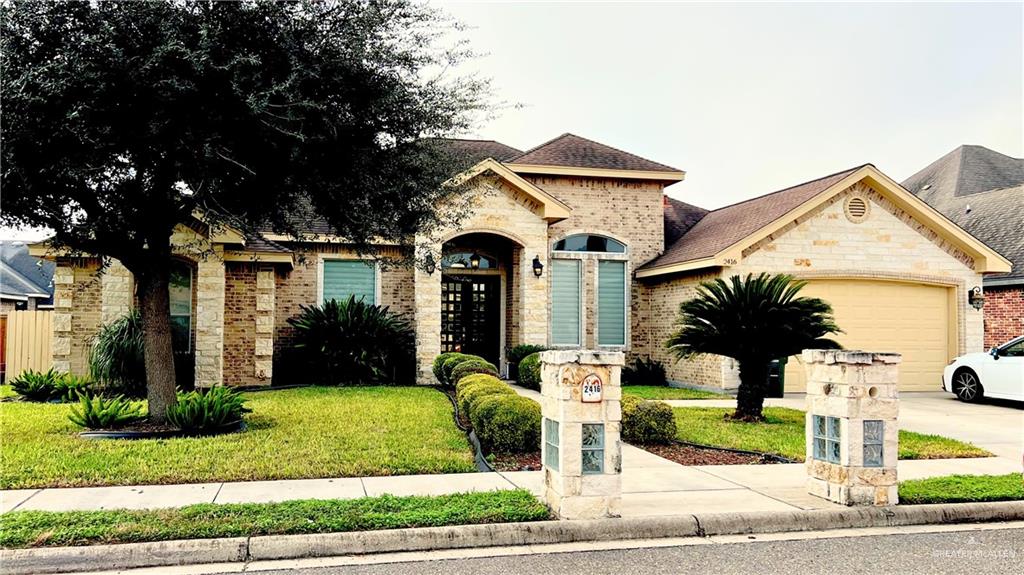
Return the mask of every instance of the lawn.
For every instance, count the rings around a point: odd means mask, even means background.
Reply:
[[[1020,472],[1006,475],[991,475],[983,476],[957,475],[904,481],[899,484],[899,503],[904,504],[946,503],[1024,500],[1024,481]]]
[[[127,510],[60,512],[18,511],[0,515],[0,546],[7,548],[104,544],[183,539],[336,532],[508,522],[549,520],[551,512],[525,489],[468,493],[429,497],[397,497],[388,495],[350,500],[305,500],[263,504],[204,504],[172,509],[131,511]]]
[[[67,419],[70,405],[17,402],[0,402],[0,489],[21,488],[180,483],[465,472],[476,471],[467,437],[454,426],[450,401],[438,390],[415,387],[373,387],[339,388],[312,387],[245,394],[254,413],[247,415],[248,432],[213,437],[160,440],[86,440],[75,435],[80,430]]]
[[[719,394],[713,392],[700,390],[662,386],[634,385],[636,386],[625,386],[621,389],[623,393],[640,397],[646,399],[684,400],[695,399],[729,399],[731,396]]]
[[[679,440],[708,446],[723,447],[775,454],[797,461],[803,461],[805,454],[805,436],[804,432],[805,412],[793,409],[775,407],[765,408],[763,412],[767,420],[763,423],[748,423],[726,420],[724,416],[733,412],[732,408],[685,407],[673,409],[677,425],[677,436]],[[900,430],[899,459],[931,459],[992,456],[989,452],[967,443],[944,437]]]

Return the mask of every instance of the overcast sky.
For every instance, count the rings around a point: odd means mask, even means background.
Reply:
[[[472,46],[488,55],[473,65],[493,79],[499,97],[526,107],[506,111],[475,134],[525,149],[569,131],[687,171],[686,180],[668,189],[671,196],[712,209],[868,162],[900,181],[961,144],[978,144],[1015,157],[1024,157],[1022,100],[1024,10],[1021,3],[895,4],[771,4],[440,2],[450,13],[472,27]]]
[[[492,78],[498,99],[524,107],[507,110],[472,136],[498,140],[524,150],[569,131],[687,171],[686,180],[668,189],[671,196],[708,208],[720,207],[870,161],[899,182],[961,144],[979,144],[1015,157],[1024,157],[1022,77],[1024,73],[1024,11],[1021,3],[869,4],[808,3],[778,4],[437,2],[472,29],[468,33],[474,49],[487,54],[468,67]],[[1,236],[23,235],[0,229]]]

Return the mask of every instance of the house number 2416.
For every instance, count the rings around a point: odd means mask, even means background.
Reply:
[[[601,401],[603,396],[603,382],[597,374],[591,373],[585,377],[582,383],[581,397],[581,401],[585,403],[597,403]]]

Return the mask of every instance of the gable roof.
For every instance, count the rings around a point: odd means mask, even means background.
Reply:
[[[487,158],[492,158],[496,160],[504,162],[522,154],[523,152],[511,146],[492,140],[462,139],[453,138],[442,140],[454,151],[467,156],[470,160],[474,164]]]
[[[572,210],[567,204],[521,177],[504,164],[493,159],[489,158],[480,162],[468,170],[458,175],[454,180],[459,183],[488,172],[493,173],[503,179],[510,185],[536,201],[540,206],[540,216],[549,221],[561,220],[569,217]]]
[[[906,180],[903,186],[941,212],[948,218],[1013,262],[1013,268],[1009,273],[989,276],[984,279],[985,285],[1006,285],[1024,283],[1024,208],[1024,159],[1013,158],[980,146],[967,145],[961,146],[932,163]]]
[[[663,206],[664,232],[666,245],[672,244],[701,220],[710,211],[669,197],[664,195]]]
[[[739,260],[742,251],[815,208],[855,183],[863,181],[915,218],[935,230],[975,259],[975,270],[982,272],[1004,272],[1010,270],[1010,262],[986,245],[966,232],[871,165],[866,164],[709,212],[660,256],[640,268],[637,273],[638,278],[710,267],[731,265]]]
[[[47,298],[52,297],[53,290],[51,282],[55,267],[55,263],[36,258],[30,255],[28,246],[24,242],[16,241],[0,241],[0,292],[5,296],[13,296],[19,299],[30,297]]]
[[[627,177],[666,181],[681,181],[685,175],[683,171],[570,133],[566,133],[505,161],[513,171],[523,173],[585,175]]]

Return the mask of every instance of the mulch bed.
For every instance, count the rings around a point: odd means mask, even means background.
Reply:
[[[639,446],[644,450],[664,458],[685,466],[710,465],[733,465],[782,463],[775,458],[769,456],[739,453],[714,449],[696,447],[680,443],[674,443],[669,445],[651,445]]]
[[[541,452],[537,452],[518,454],[509,454],[495,455],[495,459],[491,463],[496,471],[535,471],[541,469]]]

